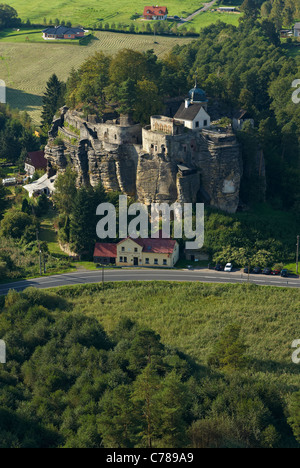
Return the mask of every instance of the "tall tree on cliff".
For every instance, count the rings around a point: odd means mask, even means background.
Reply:
[[[55,73],[50,78],[47,84],[46,90],[43,97],[42,125],[46,133],[48,131],[52,122],[53,117],[58,109],[64,104],[65,84],[59,80]]]

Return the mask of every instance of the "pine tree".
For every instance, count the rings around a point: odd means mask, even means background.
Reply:
[[[64,93],[65,88],[64,83],[60,82],[56,74],[53,74],[47,83],[46,92],[44,93],[43,100],[42,123],[42,127],[49,128],[52,122],[53,117],[58,109],[63,105]]]
[[[78,191],[74,200],[73,208],[70,217],[70,243],[74,251],[79,254],[91,254],[96,240],[96,207],[94,201],[94,190],[83,187]]]

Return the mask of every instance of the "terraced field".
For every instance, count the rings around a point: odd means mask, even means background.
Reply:
[[[112,33],[108,32],[96,32],[96,39],[87,46],[82,46],[57,42],[36,42],[32,41],[18,42],[15,37],[13,42],[7,42],[7,38],[0,41],[0,78],[6,81],[7,87],[7,99],[11,107],[27,111],[38,126],[40,122],[40,116],[43,92],[47,81],[52,74],[56,73],[59,79],[66,80],[72,67],[77,68],[89,56],[99,50],[112,55],[121,49],[126,48],[142,51],[153,49],[158,56],[162,56],[172,49],[177,44],[184,44],[191,41],[191,38],[161,37],[156,37],[155,44],[152,36],[143,36]]]

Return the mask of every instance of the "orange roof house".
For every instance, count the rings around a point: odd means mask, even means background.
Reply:
[[[163,6],[164,7],[158,6],[145,6],[143,15],[144,19],[153,20],[163,20],[167,19],[168,12],[167,7]]]

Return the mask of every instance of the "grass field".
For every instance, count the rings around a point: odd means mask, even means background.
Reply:
[[[101,322],[108,333],[112,331],[120,319],[125,316],[153,329],[160,334],[163,342],[167,345],[173,346],[190,355],[200,364],[205,364],[216,340],[226,325],[230,323],[240,323],[241,333],[248,347],[248,353],[251,363],[251,372],[264,374],[268,373],[269,379],[285,385],[294,385],[299,388],[300,367],[292,363],[291,357],[292,351],[291,346],[292,340],[299,339],[300,297],[300,290],[242,285],[187,283],[162,283],[158,282],[144,283],[134,283],[107,284],[104,291],[97,285],[69,287],[54,291],[73,301],[75,306],[74,311],[95,317]]]
[[[196,16],[191,21],[184,23],[187,27],[191,26],[195,28],[196,32],[199,32],[203,28],[215,23],[218,21],[221,21],[228,24],[232,24],[237,27],[239,23],[240,14],[236,13],[229,13],[223,12],[223,13],[215,11],[208,11],[200,13]]]
[[[45,89],[46,83],[52,74],[56,73],[60,80],[66,80],[72,68],[77,68],[91,55],[99,50],[109,54],[113,54],[124,48],[128,48],[140,51],[145,51],[152,48],[158,56],[162,56],[172,49],[175,44],[185,44],[191,41],[191,38],[162,37],[156,38],[155,44],[152,36],[125,35],[121,33],[97,32],[95,40],[85,47],[81,47],[76,44],[66,44],[59,42],[52,43],[46,42],[39,43],[34,41],[26,42],[18,42],[15,35],[12,42],[8,42],[6,38],[0,42],[0,76],[7,84],[7,102],[12,107],[27,111],[38,126],[40,122],[40,113],[42,102],[42,96]],[[36,34],[32,34],[31,38],[37,38]]]
[[[44,18],[48,20],[52,19],[53,21],[57,18],[60,20],[70,21],[74,26],[79,24],[85,27],[92,27],[100,21],[111,22],[129,22],[132,15],[137,14],[142,15],[146,4],[144,0],[137,0],[134,2],[129,2],[125,0],[117,0],[112,3],[100,2],[97,0],[52,0],[51,2],[44,0],[10,0],[9,4],[16,9],[20,17],[25,22],[28,18],[31,22],[43,24]],[[185,17],[197,10],[203,5],[204,1],[190,0],[169,0],[163,5],[166,5],[170,16],[176,15]]]

